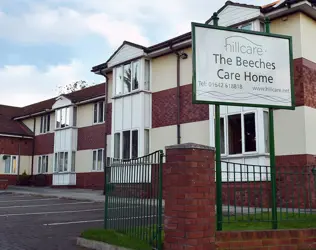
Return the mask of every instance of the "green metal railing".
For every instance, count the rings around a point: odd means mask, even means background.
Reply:
[[[271,173],[271,167],[267,166],[241,164],[221,161],[222,183],[222,217],[217,216],[217,221],[222,225],[223,229],[242,229],[251,228],[266,229],[287,228],[316,227],[316,167],[276,167],[275,173]],[[272,207],[276,207],[277,219],[275,226]],[[272,185],[271,178],[275,178],[276,184]]]
[[[114,159],[110,159],[106,166],[105,211],[105,216],[104,227],[107,229],[113,229],[144,241],[152,245],[153,249],[162,250],[162,167],[163,151],[158,151],[140,158],[126,160]]]

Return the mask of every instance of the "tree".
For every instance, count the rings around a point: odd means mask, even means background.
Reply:
[[[89,84],[85,81],[84,80],[80,80],[73,83],[68,84],[65,86],[58,86],[58,90],[59,94],[66,94],[74,92],[91,86],[95,84],[93,83]]]

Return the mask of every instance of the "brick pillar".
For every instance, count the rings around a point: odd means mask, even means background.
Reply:
[[[166,159],[164,179],[165,191],[166,195],[165,200],[164,229],[165,233],[164,250],[215,250],[215,192],[216,188],[215,183],[215,172],[214,149],[206,146],[205,146],[190,143],[166,147]]]

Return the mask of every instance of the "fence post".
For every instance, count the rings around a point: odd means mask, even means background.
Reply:
[[[166,147],[166,159],[164,181],[164,185],[166,195],[165,200],[164,233],[165,231],[164,250],[183,249],[206,249],[211,250],[215,249],[216,216],[215,209],[215,192],[216,188],[215,179],[215,167],[214,148],[196,144],[188,143]]]

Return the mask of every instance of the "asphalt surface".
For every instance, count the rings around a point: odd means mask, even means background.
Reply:
[[[76,239],[82,231],[91,228],[103,228],[104,203],[98,202],[59,198],[38,196],[22,194],[14,194],[6,193],[0,195],[0,250],[83,250],[86,249],[76,246]],[[115,211],[115,206],[111,210]]]

